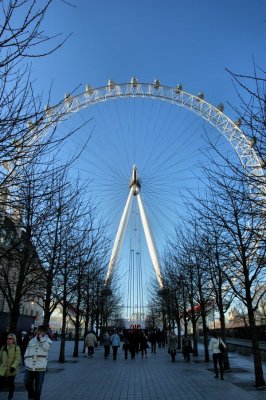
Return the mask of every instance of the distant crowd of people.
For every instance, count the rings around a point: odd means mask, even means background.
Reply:
[[[128,330],[119,335],[116,330],[109,332],[106,328],[102,334],[101,341],[104,348],[104,358],[108,360],[112,348],[112,357],[114,361],[117,359],[117,352],[121,342],[120,336],[122,336],[123,342],[122,349],[124,353],[124,359],[128,359],[129,355],[131,359],[135,359],[136,353],[141,353],[141,358],[147,358],[147,349],[150,349],[151,354],[156,354],[157,347],[165,347],[166,343],[168,344],[168,353],[170,354],[172,363],[176,361],[176,357],[179,347],[178,338],[173,329],[167,336],[163,331],[157,332],[153,330],[147,334],[142,330]],[[212,354],[215,374],[215,378],[219,378],[219,373],[222,381],[224,368],[223,365],[223,353],[226,348],[226,346],[222,339],[218,337],[216,332],[214,331],[208,347]],[[191,338],[188,334],[184,334],[182,338],[181,347],[181,351],[186,362],[190,362],[190,358],[194,351]],[[93,331],[89,331],[85,338],[85,346],[89,358],[93,358],[94,348],[98,346],[98,341],[96,335]]]
[[[0,336],[0,392],[6,385],[8,388],[8,399],[12,400],[15,388],[15,378],[21,364],[25,365],[26,370],[24,380],[29,400],[40,400],[42,388],[48,361],[48,352],[52,345],[51,334],[45,326],[42,325],[37,328],[29,332],[23,331],[17,336],[11,332],[8,327]],[[102,333],[100,340],[104,348],[104,359],[108,359],[112,349],[112,359],[116,362],[118,351],[122,343],[122,348],[125,361],[129,356],[133,361],[137,353],[141,354],[141,357],[147,359],[148,355],[147,349],[150,349],[151,354],[156,354],[157,347],[164,347],[167,345],[172,362],[175,362],[177,353],[180,347],[177,336],[173,329],[167,336],[164,332],[157,332],[153,330],[148,333],[142,330],[126,330],[121,334],[115,329],[109,332],[106,328]],[[216,332],[212,332],[212,337],[209,343],[209,350],[212,351],[215,379],[220,377],[223,381],[223,353],[226,348],[225,343],[218,336]],[[90,331],[85,335],[84,346],[88,358],[93,358],[94,354],[94,350],[98,347],[98,339],[94,331]],[[190,362],[190,356],[193,352],[192,342],[190,336],[186,334],[182,337],[182,353],[185,361]],[[57,336],[52,338],[57,340]]]

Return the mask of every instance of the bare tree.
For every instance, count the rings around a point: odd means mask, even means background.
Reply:
[[[240,104],[238,107],[232,106],[232,107],[237,113],[242,123],[242,128],[251,141],[251,144],[261,159],[261,166],[265,169],[266,151],[266,93],[266,75],[265,71],[257,66],[255,60],[253,60],[253,73],[249,74],[242,74],[233,72],[227,69],[227,71],[231,76],[240,100]],[[253,177],[258,183],[262,183],[257,181],[256,177]]]
[[[256,329],[255,313],[258,308],[264,292],[265,262],[264,264],[265,252],[265,237],[261,231],[261,216],[258,210],[257,204],[250,192],[249,180],[238,175],[236,176],[232,174],[226,176],[224,169],[217,167],[215,173],[209,170],[205,170],[210,182],[208,200],[201,202],[202,207],[201,212],[206,218],[222,232],[220,238],[224,247],[224,253],[227,254],[227,265],[223,272],[235,296],[242,301],[248,311],[249,324],[252,343],[252,350],[254,358],[254,364],[256,384],[257,387],[264,385],[264,380],[258,339]]]
[[[44,272],[37,251],[37,241],[45,220],[50,217],[50,210],[47,206],[46,200],[49,196],[50,191],[49,182],[46,177],[50,174],[49,170],[40,170],[32,164],[20,169],[20,176],[16,178],[17,185],[10,195],[11,200],[5,205],[11,208],[12,212],[9,218],[12,222],[15,229],[13,238],[4,249],[0,263],[0,277],[3,284],[0,288],[9,306],[11,317],[10,326],[15,333],[20,310],[20,306],[23,301],[28,300],[35,300],[36,295],[39,293],[41,298],[41,282],[44,278]],[[12,265],[12,274],[8,266]]]
[[[49,37],[42,31],[41,26],[52,0],[41,2],[34,0],[27,0],[23,1],[17,0],[1,1],[0,50],[0,126],[1,133],[0,144],[0,187],[9,187],[18,166],[24,165],[34,158],[41,151],[47,151],[49,146],[58,143],[53,130],[48,131],[48,126],[54,126],[59,116],[48,117],[43,105],[41,97],[34,94],[34,88],[31,81],[31,72],[29,62],[35,58],[47,56],[64,44],[65,40],[59,36]]]

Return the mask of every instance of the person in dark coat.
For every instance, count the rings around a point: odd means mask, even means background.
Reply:
[[[149,337],[149,341],[151,344],[151,353],[156,353],[156,333],[154,329],[150,334]]]
[[[136,334],[133,332],[128,335],[129,346],[129,350],[131,355],[131,359],[135,359],[137,343]]]
[[[23,366],[24,364],[24,355],[30,339],[29,340],[29,336],[26,331],[22,331],[20,337],[18,341],[18,345],[20,346],[22,362]]]
[[[185,360],[189,362],[190,362],[190,355],[192,348],[191,341],[187,334],[185,334],[182,340],[182,348],[184,359]]]
[[[102,338],[102,343],[104,347],[104,358],[107,359],[110,353],[110,344],[111,346],[110,340],[110,336],[108,332],[109,331],[105,331]]]
[[[122,349],[124,352],[124,359],[126,360],[128,357],[129,343],[130,345],[129,341],[128,336],[126,333],[124,337],[124,342],[122,348]]]
[[[146,336],[144,332],[142,330],[140,336],[140,342],[139,340],[140,345],[140,349],[142,356],[143,359],[144,355],[145,354],[146,359],[147,357],[147,351],[148,345]]]

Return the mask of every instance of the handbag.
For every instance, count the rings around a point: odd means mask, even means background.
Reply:
[[[219,340],[219,349],[221,353],[224,353],[225,352],[225,348],[220,339]]]

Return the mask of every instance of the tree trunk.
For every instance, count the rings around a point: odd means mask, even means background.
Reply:
[[[253,309],[249,308],[248,311],[249,320],[251,336],[252,345],[252,349],[254,364],[255,380],[255,384],[257,388],[265,386],[265,382],[263,373],[261,357],[259,345],[259,341],[257,335],[256,326]]]
[[[193,338],[193,356],[198,356],[198,340],[197,329],[197,325],[195,316],[193,316],[192,319]]]
[[[178,332],[178,349],[181,349],[181,321],[180,316],[179,309],[178,307],[178,311],[176,315],[177,330]]]
[[[75,325],[75,339],[74,344],[73,357],[78,357],[79,347],[79,333],[80,325],[78,321]]]
[[[20,314],[19,303],[15,302],[14,301],[10,314],[10,322],[9,326],[10,328],[10,332],[15,333],[16,333],[17,329],[17,325],[19,316]]]
[[[51,313],[50,312],[50,294],[47,293],[45,300],[44,307],[44,313],[43,324],[48,327],[49,326]]]
[[[65,348],[66,330],[66,321],[67,311],[65,303],[63,306],[62,315],[62,323],[61,336],[60,351],[59,358],[59,362],[64,363],[65,361]]]
[[[73,357],[78,357],[79,347],[80,329],[80,311],[79,313],[80,305],[80,293],[78,293],[77,310],[76,314],[75,327],[75,341],[74,346]]]
[[[205,360],[205,362],[209,362],[210,361],[209,357],[208,344],[208,332],[207,328],[206,319],[205,309],[202,309],[202,317],[203,331],[204,341],[203,339],[204,344]]]

